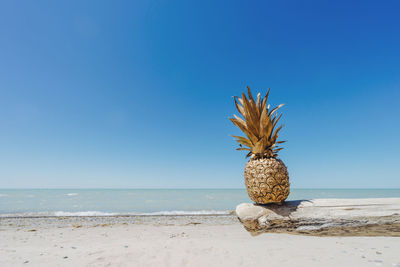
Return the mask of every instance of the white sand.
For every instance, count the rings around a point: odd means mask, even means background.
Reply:
[[[184,217],[162,217],[149,219],[137,218],[68,218],[0,219],[0,266],[258,266],[400,266],[400,238],[394,237],[317,237],[275,234],[263,234],[253,238],[233,217]]]

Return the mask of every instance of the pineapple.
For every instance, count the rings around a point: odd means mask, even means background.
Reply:
[[[275,127],[283,114],[277,116],[277,110],[285,104],[282,104],[270,110],[270,105],[266,106],[269,93],[269,89],[264,98],[258,93],[256,101],[253,99],[250,88],[248,86],[248,98],[242,92],[242,98],[234,97],[234,101],[237,109],[244,119],[235,115],[230,119],[247,137],[237,136],[233,136],[239,144],[238,150],[245,150],[249,151],[247,155],[250,159],[246,165],[244,174],[247,191],[250,199],[259,204],[275,203],[279,203],[285,200],[289,194],[289,177],[287,169],[284,163],[279,159],[277,159],[277,153],[282,149],[277,146],[286,141],[278,141],[279,133],[283,126]]]

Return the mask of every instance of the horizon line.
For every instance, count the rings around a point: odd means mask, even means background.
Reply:
[[[133,187],[129,187],[125,188],[121,187],[14,187],[4,188],[0,187],[0,190],[240,190],[244,190],[247,188],[243,187],[239,188],[235,187],[225,187],[227,188],[219,187],[198,187],[200,188],[192,187]],[[290,189],[295,190],[353,190],[357,190],[355,189],[362,190],[372,189],[389,190],[396,190],[400,189],[400,187],[391,188],[369,187],[296,187]]]

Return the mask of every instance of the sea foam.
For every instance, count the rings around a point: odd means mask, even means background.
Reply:
[[[137,215],[148,216],[157,215],[228,215],[232,213],[232,211],[226,210],[210,210],[190,211],[184,211],[176,210],[174,211],[161,211],[155,212],[137,213],[133,215]]]
[[[53,213],[53,216],[69,217],[70,216],[162,216],[183,215],[181,216],[190,215],[227,215],[232,214],[232,211],[226,210],[221,211],[215,210],[211,210],[189,211],[175,210],[173,211],[167,211],[145,212],[128,212],[116,213],[96,211],[84,211],[74,212],[58,211]]]
[[[59,217],[64,217],[83,216],[113,216],[118,215],[118,213],[114,213],[95,211],[89,211],[71,212],[61,211],[57,211],[52,215]]]
[[[145,212],[125,212],[117,213],[113,212],[91,211],[80,211],[72,212],[66,211],[44,212],[36,212],[14,213],[0,214],[0,218],[3,217],[39,217],[79,217],[112,216],[194,216],[229,215],[233,214],[233,211],[227,210],[208,210],[190,211],[177,210],[173,211],[167,211]]]

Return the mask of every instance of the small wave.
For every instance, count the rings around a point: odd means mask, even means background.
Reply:
[[[67,212],[69,211],[44,212],[32,212],[18,213],[0,214],[0,218],[3,217],[39,217],[79,217],[102,216],[175,216],[191,216],[214,215],[229,215],[233,214],[233,211],[227,210],[211,210],[189,211],[184,211],[177,210],[173,211],[168,211],[146,212],[120,212],[116,213],[111,212],[91,211]]]
[[[74,212],[56,211],[58,212],[54,212],[54,216],[60,217],[59,216],[63,217],[82,216],[114,216],[119,214],[117,213],[112,213],[96,211],[86,211],[78,212]]]
[[[177,210],[175,211],[161,211],[157,212],[139,213],[135,213],[134,215],[150,216],[153,215],[228,215],[232,213],[232,211],[222,210],[216,211],[218,210],[210,210],[190,211],[181,211]]]
[[[9,195],[6,194],[0,194],[0,197],[5,197]]]
[[[76,196],[79,194],[77,193],[67,193],[66,196]]]
[[[54,216],[67,216],[65,217],[72,216],[113,216],[124,215],[147,216],[170,215],[228,215],[232,213],[232,211],[220,211],[212,210],[190,211],[181,211],[177,210],[175,211],[169,211],[147,212],[128,212],[114,213],[108,212],[92,211],[70,212],[60,211],[54,212]]]

